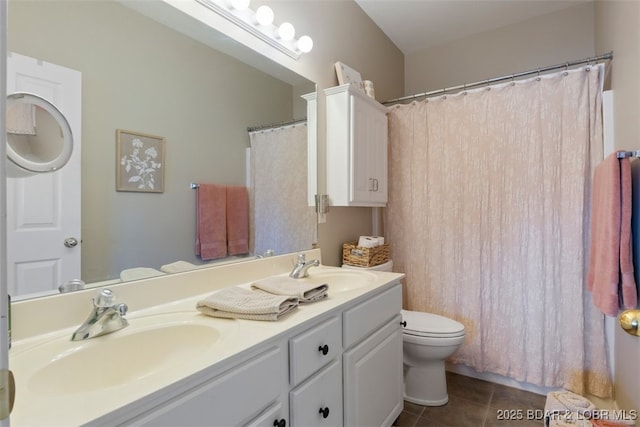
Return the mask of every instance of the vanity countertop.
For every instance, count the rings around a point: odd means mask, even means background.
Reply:
[[[232,285],[248,286],[250,282],[269,275],[288,273],[289,256],[284,263],[282,259],[264,260],[254,264],[255,277],[246,276],[247,264],[241,269],[246,273],[234,281],[233,266],[225,266],[148,280],[155,281],[155,293],[162,293],[164,288],[183,288],[187,296],[155,304],[141,303],[143,297],[126,292],[145,283],[124,284],[112,289],[123,295],[118,301],[128,303],[127,295],[138,309],[130,310],[127,316],[130,326],[120,331],[100,337],[73,343],[68,339],[84,317],[73,325],[28,335],[22,330],[19,339],[13,341],[9,362],[16,381],[16,401],[11,417],[12,426],[79,425],[87,423],[185,380],[213,370],[221,370],[240,355],[258,345],[296,328],[302,328],[310,321],[373,293],[381,292],[404,276],[398,273],[366,272],[366,282],[352,289],[332,290],[330,276],[346,271],[340,268],[322,266],[310,269],[309,274],[328,274],[329,296],[321,301],[304,305],[278,321],[256,321],[214,318],[199,313],[195,308],[197,302],[218,289]],[[180,329],[185,325],[195,325],[204,329],[214,327],[216,332],[216,345],[190,348],[165,360],[161,354],[164,350],[143,340],[137,342],[136,331],[159,327],[166,340],[173,340],[170,329],[176,325],[176,340],[187,339]],[[96,366],[65,364],[62,356],[74,351],[95,352]],[[88,300],[78,311],[88,315],[92,293],[82,292]],[[114,377],[112,385],[98,386],[91,381],[93,373],[107,383]],[[129,367],[142,366],[140,375],[127,374]],[[75,372],[83,384],[65,380],[65,375],[71,377]],[[20,311],[22,317],[29,311],[26,305]],[[105,361],[100,352],[108,348]],[[117,375],[131,375],[125,380]],[[188,284],[191,279],[200,283]],[[311,256],[320,254],[310,250]],[[55,303],[59,303],[63,296],[59,296]],[[59,364],[54,370],[48,366]]]

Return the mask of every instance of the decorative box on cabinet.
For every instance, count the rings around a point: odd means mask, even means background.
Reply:
[[[376,207],[385,206],[387,202],[387,151],[388,139],[387,108],[361,92],[354,86],[348,84],[325,89],[326,101],[327,151],[327,190],[332,206],[367,206]]]

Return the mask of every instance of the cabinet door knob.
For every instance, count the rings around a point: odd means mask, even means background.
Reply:
[[[330,408],[326,407],[324,408],[320,408],[319,411],[319,415],[320,413],[325,420],[329,415],[330,410],[328,409]]]
[[[323,355],[327,355],[329,351],[329,349],[328,345],[325,344],[324,346],[319,346],[318,351],[322,353]]]
[[[286,427],[286,421],[284,418],[279,420],[274,420],[273,426],[276,427]]]
[[[406,321],[403,321],[399,323],[404,327],[406,327],[407,323]]]

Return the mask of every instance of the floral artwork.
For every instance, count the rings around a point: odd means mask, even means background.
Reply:
[[[151,192],[163,192],[164,188],[164,138],[156,136],[121,130],[117,130],[117,180],[116,187],[117,191]]]

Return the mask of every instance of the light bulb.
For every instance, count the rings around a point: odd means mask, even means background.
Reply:
[[[301,52],[306,53],[310,52],[312,50],[313,46],[313,40],[308,36],[304,35],[299,38],[299,39],[297,43],[298,48]]]
[[[246,10],[249,6],[250,2],[250,0],[230,0],[230,2],[233,8],[240,11]]]
[[[280,38],[286,41],[289,41],[293,39],[295,35],[295,29],[294,27],[291,23],[285,22],[279,26],[278,30],[278,34]]]
[[[264,26],[268,26],[272,24],[274,20],[274,12],[269,6],[263,5],[256,10],[256,19],[259,24]]]

